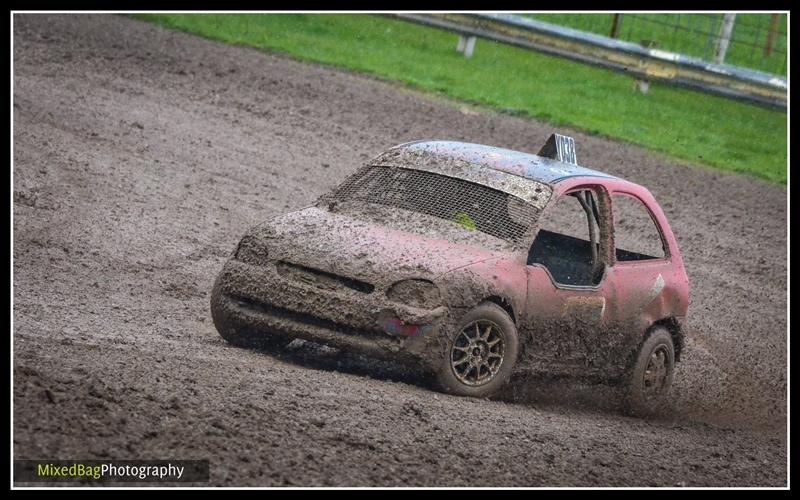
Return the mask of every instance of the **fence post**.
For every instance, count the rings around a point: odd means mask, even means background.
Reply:
[[[724,15],[722,24],[716,46],[714,58],[713,62],[717,64],[722,64],[724,62],[734,25],[736,14],[731,14],[729,13]]]
[[[612,24],[610,34],[610,38],[617,38],[619,31],[619,29],[621,14],[613,14],[612,19]]]
[[[635,79],[635,88],[644,94],[648,94],[650,84],[649,80],[645,79]],[[657,48],[658,46],[658,42],[654,40],[648,40],[644,39],[639,43],[642,47],[650,49]]]
[[[468,36],[463,34],[459,36],[456,50],[461,53],[463,53],[465,57],[469,58],[473,53],[476,41],[476,36]]]
[[[474,36],[469,36],[466,41],[465,47],[464,50],[464,56],[468,58],[472,56],[473,52],[476,42],[476,37]]]
[[[767,57],[771,56],[772,51],[773,47],[775,34],[777,30],[778,26],[779,18],[780,14],[772,14],[765,47],[764,48],[764,56]]]

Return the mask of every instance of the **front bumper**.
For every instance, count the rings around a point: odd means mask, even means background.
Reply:
[[[318,342],[380,358],[421,363],[425,368],[436,369],[445,351],[445,335],[449,319],[446,308],[441,306],[431,310],[423,310],[391,302],[382,290],[376,289],[370,293],[346,288],[332,289],[321,288],[279,273],[274,264],[254,265],[232,259],[225,264],[212,289],[211,308],[215,325],[224,338],[229,332],[290,340],[296,338]]]

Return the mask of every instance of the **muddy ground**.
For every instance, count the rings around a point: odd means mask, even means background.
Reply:
[[[210,459],[213,485],[786,485],[786,188],[748,178],[684,165],[628,145],[563,129],[576,139],[581,162],[647,185],[661,202],[679,239],[692,285],[688,345],[678,370],[668,413],[649,421],[620,416],[607,389],[554,382],[521,381],[497,401],[466,399],[429,392],[401,369],[306,344],[278,356],[226,346],[211,324],[207,297],[216,274],[246,228],[271,216],[307,205],[367,159],[393,144],[423,137],[467,140],[535,152],[554,129],[547,124],[470,109],[366,77],[248,49],[223,45],[120,16],[14,16],[13,252],[14,458]]]

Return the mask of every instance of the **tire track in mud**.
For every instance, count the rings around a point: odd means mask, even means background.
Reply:
[[[269,217],[308,204],[371,156],[396,143],[421,138],[467,140],[534,152],[554,128],[543,123],[469,109],[366,77],[191,37],[120,16],[14,16],[14,456],[146,458],[173,454],[211,458],[214,484],[665,485],[780,485],[786,483],[786,188],[708,169],[689,167],[625,144],[568,130],[586,164],[646,185],[660,201],[677,236],[692,284],[687,351],[677,371],[671,411],[653,422],[627,418],[615,413],[612,394],[602,387],[541,381],[509,391],[499,401],[465,400],[426,391],[404,369],[301,344],[277,357],[225,346],[211,325],[206,298],[214,277],[246,228]]]

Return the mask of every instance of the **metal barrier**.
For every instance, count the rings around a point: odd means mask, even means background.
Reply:
[[[643,45],[652,45],[657,48],[701,59],[708,62],[723,63],[779,75],[787,75],[787,32],[788,18],[786,13],[612,13],[569,14],[538,13],[524,16],[549,23]],[[725,38],[725,20],[732,21],[730,36]]]
[[[639,87],[646,91],[646,82],[653,80],[662,81],[736,99],[785,110],[787,105],[787,79],[781,76],[731,65],[710,63],[697,58],[595,34],[564,27],[521,16],[505,14],[393,14],[395,17],[452,31],[462,35],[458,49],[468,57],[474,49],[474,37],[482,38],[542,52],[627,73],[645,83]]]

